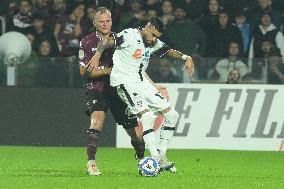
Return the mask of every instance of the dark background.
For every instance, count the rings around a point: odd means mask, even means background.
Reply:
[[[11,87],[2,87],[0,90],[0,145],[53,146],[85,146],[85,132],[88,128],[90,124],[89,117],[84,114],[84,92],[82,89],[68,88],[33,88]],[[115,146],[116,134],[115,123],[110,113],[108,112],[106,117],[105,126],[101,135],[100,146]]]

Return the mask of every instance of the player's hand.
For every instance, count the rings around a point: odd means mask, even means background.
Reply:
[[[156,84],[155,86],[158,91],[162,94],[162,96],[168,100],[169,100],[169,96],[167,88],[165,86],[160,84]]]
[[[97,71],[98,69],[101,56],[107,45],[108,38],[102,40],[98,43],[95,55],[91,58],[90,63],[89,61],[90,66],[88,66],[87,71],[91,72],[93,70]]]
[[[98,70],[99,64],[100,55],[95,54],[91,59],[89,63],[89,65],[87,69],[88,72],[92,72],[94,70]]]
[[[102,56],[101,55],[108,46],[108,41],[109,37],[105,38],[100,41],[99,42],[96,49],[96,54],[94,55],[98,54],[98,56]]]
[[[185,60],[185,64],[183,70],[187,71],[190,77],[192,77],[192,76],[194,73],[194,65],[193,61],[191,57],[188,57],[186,61]]]
[[[110,75],[110,74],[112,70],[112,68],[106,68],[105,67],[104,72],[106,75]]]

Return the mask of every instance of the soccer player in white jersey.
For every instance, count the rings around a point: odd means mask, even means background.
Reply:
[[[173,162],[169,161],[166,156],[167,148],[175,130],[175,126],[178,120],[178,114],[168,101],[161,95],[159,85],[155,85],[145,72],[148,65],[151,54],[155,53],[161,56],[166,55],[184,60],[185,62],[184,68],[191,76],[194,71],[194,65],[191,57],[175,50],[171,49],[161,41],[158,39],[162,34],[165,28],[164,24],[158,16],[150,19],[146,26],[141,29],[126,29],[114,36],[110,37],[106,40],[102,41],[98,44],[96,53],[91,59],[94,69],[97,69],[98,61],[105,48],[116,46],[113,56],[114,65],[111,72],[110,81],[112,86],[116,87],[119,95],[129,106],[131,113],[138,115],[143,126],[143,139],[152,156],[157,159],[162,170],[166,170],[172,172],[177,172]],[[157,148],[153,128],[153,124],[156,117],[156,113],[161,113],[164,117],[164,122],[162,126],[159,145]]]

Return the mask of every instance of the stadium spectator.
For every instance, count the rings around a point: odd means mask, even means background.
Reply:
[[[84,15],[84,11],[85,7],[83,3],[77,2],[73,3],[70,7],[69,14],[66,16],[60,16],[57,21],[55,26],[54,33],[55,37],[56,37],[61,57],[62,56],[70,56],[75,55],[79,47],[79,42],[78,37],[82,34],[83,30],[83,24],[82,19]]]
[[[250,44],[249,55],[249,62],[248,66],[251,71],[252,62],[252,58],[261,58],[262,51],[261,48],[261,44],[263,40],[267,38],[268,39],[272,42],[274,46],[280,50],[280,53],[283,58],[284,54],[284,38],[282,34],[271,21],[271,17],[269,13],[263,13],[261,17],[260,24],[258,27],[256,27],[252,34],[252,39]]]
[[[257,3],[256,4],[256,0],[219,0],[220,8],[229,12],[230,16],[236,15],[237,13],[241,11],[242,12],[249,13],[253,10]]]
[[[128,11],[123,12],[120,18],[120,21],[118,31],[125,29],[123,28],[134,27],[140,26],[141,22],[143,22],[144,21],[146,17],[145,16],[146,13],[144,7],[144,1],[142,0],[129,0],[129,6],[130,6]]]
[[[164,58],[160,60],[160,64],[158,70],[158,72],[150,78],[156,83],[180,83],[180,78],[173,73],[171,64],[169,59],[165,58]]]
[[[39,71],[37,77],[37,81],[36,85],[43,87],[66,87],[68,84],[68,76],[66,60],[62,60],[64,59],[59,57],[54,58],[53,50],[50,41],[46,40],[44,40],[40,42],[38,49],[39,63],[38,61],[39,67]]]
[[[46,18],[46,22],[45,23],[46,27],[48,27],[53,31],[54,31],[56,23],[59,18],[60,17],[64,15],[67,6],[66,4],[66,0],[52,0],[52,3],[51,8],[49,12],[49,16]]]
[[[225,83],[229,80],[228,79],[229,74],[237,74],[232,72],[234,70],[238,70],[239,74],[240,74],[240,78],[248,74],[248,70],[246,64],[240,60],[240,51],[239,44],[235,42],[230,42],[228,50],[229,54],[228,58],[225,58],[218,61],[215,67],[216,70],[219,76],[218,80],[221,82]]]
[[[270,14],[272,22],[279,30],[281,23],[281,12],[273,8],[273,1],[271,0],[257,0],[258,5],[257,7],[252,13],[250,24],[251,24],[251,29],[253,30],[260,24],[261,20],[261,16],[265,13],[266,13]]]
[[[160,8],[160,2],[163,0],[144,0],[145,2],[145,6],[146,4],[147,8],[156,10],[157,12]]]
[[[34,45],[35,37],[33,33],[32,32],[28,32],[27,34],[26,32],[26,36],[29,41],[33,47]]]
[[[18,12],[12,16],[12,18],[11,25],[9,29],[11,31],[17,31],[22,33],[25,34],[31,31],[32,27],[32,15],[31,8],[32,10],[32,5],[30,0],[20,0],[19,5],[19,12]]]
[[[267,62],[268,62],[267,80],[267,83],[270,84],[284,84],[284,65],[282,61],[283,61],[279,52],[277,49],[273,49],[269,57]]]
[[[41,41],[46,40],[51,44],[52,48],[51,48],[52,50],[51,55],[54,56],[58,56],[59,54],[57,43],[57,42],[53,33],[50,29],[45,26],[45,20],[43,15],[40,14],[42,13],[35,13],[33,16],[33,33],[35,37],[33,48],[36,50],[39,48]]]
[[[93,22],[95,14],[95,6],[91,5],[89,5],[86,9],[86,28],[85,32],[88,33],[94,32]]]
[[[178,7],[176,7],[174,12],[175,16],[175,18],[172,23],[167,26],[167,30],[163,33],[164,38],[163,38],[167,43],[168,44],[174,48],[182,52],[189,54],[192,58],[197,59],[205,54],[206,44],[206,35],[203,30],[199,27],[199,25],[194,22],[189,18],[187,18],[187,13],[184,6],[180,6],[176,5]],[[207,71],[203,67],[206,65],[202,64],[197,64],[196,67],[197,72],[196,77],[206,77],[203,75],[207,75]]]
[[[18,9],[17,2],[16,0],[8,0],[10,1],[5,1],[9,4],[7,5],[9,6],[5,7],[5,3],[3,7],[4,8],[6,8],[6,10],[5,9],[4,14],[5,12],[7,17],[11,17],[16,14],[17,14]]]
[[[198,23],[203,30],[206,34],[207,38],[209,38],[213,30],[217,28],[219,24],[218,23],[219,4],[217,0],[209,0],[208,3],[208,11],[206,11],[206,13],[199,18]]]
[[[170,23],[174,20],[174,10],[173,5],[171,0],[164,0],[163,2],[162,0],[161,9],[161,17],[166,25]]]
[[[192,20],[195,21],[199,19],[201,17],[202,13],[202,1],[198,0],[185,0],[185,4],[188,17]]]
[[[33,0],[33,4],[32,11],[33,13],[37,13],[39,12],[45,17],[49,16],[49,11],[50,7],[49,0]]]
[[[248,56],[248,52],[250,41],[250,25],[247,21],[246,15],[242,12],[240,12],[235,15],[235,25],[240,31],[242,35],[243,52],[242,54],[246,56]]]
[[[207,50],[207,55],[210,57],[226,57],[228,54],[227,46],[228,47],[230,42],[233,41],[238,43],[239,45],[239,50],[240,56],[243,56],[242,51],[243,53],[243,44],[242,35],[240,31],[237,27],[230,24],[229,21],[229,16],[227,12],[225,11],[220,11],[218,19],[219,25],[216,29],[212,30],[211,35],[209,32],[208,34],[208,38],[207,43],[208,41]]]
[[[175,16],[175,18],[173,22],[167,26],[167,30],[165,32],[165,36],[168,38],[165,40],[171,44],[173,48],[191,55],[195,53],[200,55],[204,55],[206,38],[204,31],[199,27],[199,25],[194,22],[190,19],[187,19],[187,12],[185,11],[185,7],[176,7],[174,12]]]
[[[51,43],[49,43],[51,42],[47,40],[43,40],[39,43],[38,50],[38,56],[41,57],[54,57],[54,56]]]
[[[150,18],[158,16],[158,14],[156,10],[154,9],[147,9],[146,14],[146,20],[145,21],[149,20]]]
[[[47,40],[44,40],[40,42],[39,47],[37,51],[39,57],[38,60],[38,67],[36,75],[35,84],[36,86],[45,87],[67,87],[68,85],[68,77],[69,79],[68,71],[68,67],[67,63],[66,58],[58,57],[54,57],[53,51],[51,43]]]
[[[17,69],[17,85],[20,86],[35,86],[36,82],[37,79],[36,74],[38,67],[38,56],[36,51],[34,50],[32,50],[30,55],[28,59],[23,63],[18,65]],[[34,39],[35,39],[33,34],[31,33],[27,33],[26,36],[30,42],[33,47]]]
[[[252,61],[252,70],[250,74],[250,76],[252,79],[261,80],[265,80],[265,79],[267,75],[265,75],[265,67],[268,65],[267,62],[268,59],[271,55],[273,51],[274,56],[276,53],[274,52],[278,51],[279,53],[279,50],[269,38],[264,38],[261,43],[261,51],[257,56],[257,58],[254,58]]]

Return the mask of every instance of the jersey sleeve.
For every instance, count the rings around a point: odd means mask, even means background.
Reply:
[[[162,57],[167,54],[170,49],[166,44],[158,39],[157,40],[157,41],[155,45],[153,46],[151,54],[155,54],[161,57]]]
[[[157,40],[157,41],[153,47],[153,51],[159,50],[161,48],[165,45],[165,43],[158,39]]]
[[[91,45],[89,39],[85,38],[80,41],[79,52],[78,56],[79,58],[79,64],[84,67],[86,67],[89,62],[91,59],[96,50],[97,49],[92,47],[96,47],[97,44],[95,44]]]

